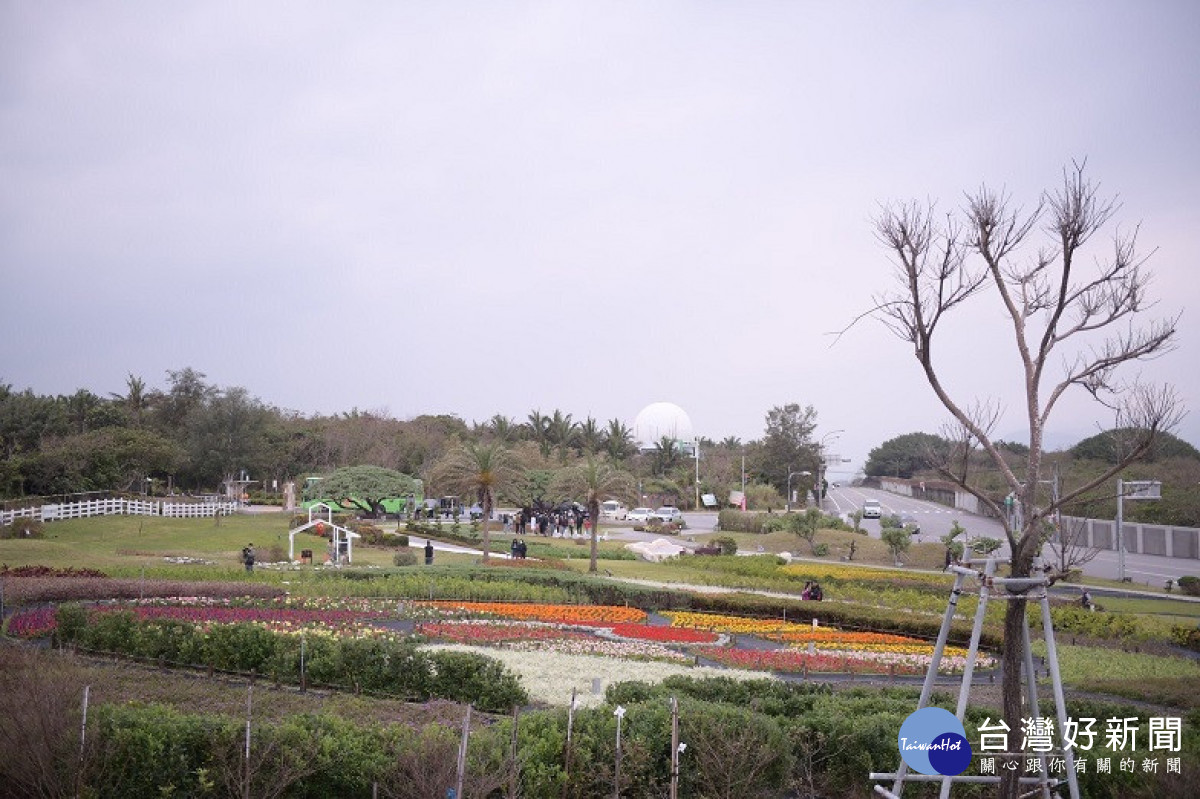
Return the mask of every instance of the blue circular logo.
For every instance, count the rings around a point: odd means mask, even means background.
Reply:
[[[960,774],[968,768],[973,753],[962,724],[953,713],[939,707],[926,707],[911,713],[901,726],[898,737],[898,746],[902,759],[909,768],[921,774],[951,776]]]

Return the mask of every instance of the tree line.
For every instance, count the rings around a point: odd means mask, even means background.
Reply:
[[[351,465],[376,465],[421,478],[436,492],[436,464],[461,445],[495,444],[510,452],[531,492],[546,487],[561,468],[599,459],[629,473],[639,483],[639,494],[687,507],[695,502],[696,465],[692,454],[667,437],[639,450],[633,430],[621,420],[578,419],[564,410],[532,410],[523,421],[498,414],[482,422],[468,422],[453,414],[424,414],[401,420],[382,412],[353,410],[331,415],[307,415],[269,405],[242,387],[219,387],[194,368],[167,371],[164,387],[152,387],[140,376],[128,374],[123,392],[101,396],[84,387],[69,395],[44,395],[0,383],[0,494],[5,499],[105,491],[154,494],[214,492],[226,480],[246,474],[259,491],[280,490],[285,482]],[[762,438],[746,442],[736,437],[700,438],[700,494],[715,494],[722,503],[745,483],[751,504],[782,506],[790,472],[814,472],[819,455],[814,439],[817,414],[813,407],[787,402],[766,412]],[[794,479],[792,489],[812,488]]]

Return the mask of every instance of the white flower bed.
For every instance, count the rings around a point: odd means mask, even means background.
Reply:
[[[520,677],[532,701],[558,706],[566,706],[570,703],[572,688],[576,690],[577,706],[599,705],[603,700],[603,691],[609,684],[634,680],[657,683],[672,675],[680,674],[699,678],[722,677],[747,680],[773,677],[769,672],[709,668],[648,661],[634,661],[591,655],[576,655],[544,651],[531,652],[454,644],[422,646],[428,650],[445,650],[480,653],[499,660]],[[600,693],[592,693],[594,678],[600,678]]]

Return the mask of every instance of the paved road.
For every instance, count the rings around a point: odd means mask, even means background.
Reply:
[[[957,520],[972,538],[982,536],[1006,540],[1003,526],[999,521],[941,505],[876,489],[843,486],[829,489],[825,508],[827,512],[846,514],[861,507],[865,499],[879,500],[884,513],[914,517],[921,526],[921,541],[936,541],[948,533],[953,522]],[[1175,581],[1183,575],[1200,575],[1200,560],[1168,558],[1159,556],[1126,553],[1126,577],[1135,584],[1161,588],[1168,579]],[[1087,576],[1118,580],[1119,556],[1115,551],[1098,551],[1093,559],[1082,567]],[[863,520],[862,525],[871,537],[879,538],[881,528],[878,520]],[[1007,544],[1001,551],[1007,552]]]
[[[921,528],[920,542],[935,542],[948,533],[954,520],[963,525],[971,538],[983,536],[1005,540],[1003,526],[996,520],[949,508],[943,505],[874,489],[851,486],[840,486],[829,490],[825,503],[826,512],[844,515],[860,508],[866,499],[878,500],[885,514],[914,517]],[[1177,581],[1179,577],[1189,575],[1200,576],[1200,560],[1172,558],[1126,553],[1126,575],[1134,585],[1161,588],[1167,579]],[[694,545],[688,540],[694,537],[702,544],[704,536],[715,531],[717,519],[715,511],[684,512],[687,529],[677,542],[685,546]],[[1082,567],[1085,575],[1114,580],[1118,577],[1118,554],[1111,551],[1099,551],[1093,560]],[[652,540],[660,536],[634,532],[631,526],[605,526],[600,529],[624,540]],[[861,524],[870,537],[880,538],[881,527],[878,520],[866,519]],[[1007,543],[1000,552],[1007,553]],[[444,545],[449,552],[452,545]]]

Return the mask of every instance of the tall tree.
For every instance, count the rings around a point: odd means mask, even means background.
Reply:
[[[604,436],[604,430],[594,417],[588,416],[585,421],[577,425],[576,440],[581,453],[585,455],[594,455],[602,448]]]
[[[506,443],[513,443],[517,438],[517,425],[508,417],[501,414],[495,414],[486,424],[486,428],[490,434],[499,440]]]
[[[440,490],[459,495],[473,495],[482,507],[482,537],[483,563],[488,563],[490,552],[490,522],[497,498],[516,487],[521,476],[521,470],[511,452],[497,441],[478,443],[464,443],[450,450],[434,467],[431,473],[431,479]]]
[[[636,493],[636,482],[632,475],[614,467],[606,461],[590,455],[584,463],[563,470],[556,476],[555,487],[570,496],[585,498],[591,523],[589,572],[597,572],[598,548],[598,530],[600,515],[600,502],[612,496],[627,501]]]
[[[916,472],[929,468],[929,463],[944,462],[945,452],[949,445],[947,441],[939,436],[920,432],[914,432],[889,439],[870,451],[863,471],[869,476],[891,476],[905,478],[911,478]]]
[[[573,421],[571,413],[564,414],[556,408],[547,423],[547,436],[552,447],[557,448],[559,452],[560,462],[565,463],[567,459],[568,449],[572,444],[578,424]]]
[[[628,457],[633,451],[633,431],[618,419],[611,419],[605,429],[604,440],[604,448],[608,456],[613,460],[620,461]]]
[[[657,476],[667,475],[679,463],[681,458],[677,441],[669,436],[663,436],[659,441],[655,442],[652,454],[653,458],[653,474]]]
[[[61,397],[60,401],[65,405],[67,415],[74,433],[82,434],[87,432],[93,417],[103,401],[99,396],[86,389],[79,389],[73,395]]]
[[[805,469],[815,476],[818,470],[818,449],[811,437],[816,427],[816,410],[810,405],[803,408],[797,403],[789,403],[772,408],[766,415],[764,435],[759,447],[754,449],[754,470],[762,479],[775,487],[781,494],[787,490],[789,473]]]
[[[177,435],[185,428],[188,415],[194,410],[203,406],[217,394],[217,388],[205,382],[206,375],[189,367],[177,371],[168,370],[169,389],[165,394],[159,393],[152,394],[152,401],[156,408],[156,419],[161,428],[169,435]]]
[[[1117,376],[1120,366],[1162,354],[1172,348],[1178,317],[1142,322],[1148,279],[1136,247],[1136,231],[1116,231],[1109,252],[1084,259],[1084,247],[1114,217],[1115,202],[1101,198],[1080,163],[1064,170],[1062,186],[1045,194],[1029,213],[1015,206],[1009,197],[985,186],[968,196],[960,214],[939,215],[932,204],[912,202],[886,206],[875,222],[875,233],[890,255],[899,288],[876,297],[875,313],[896,336],[909,343],[930,387],[951,416],[988,455],[1020,507],[1021,528],[1007,530],[1014,577],[1028,577],[1041,547],[1044,524],[1059,507],[1111,479],[1152,445],[1159,432],[1176,426],[1182,410],[1173,389],[1123,383]],[[990,294],[1010,326],[1013,346],[1022,371],[1028,441],[1021,474],[1011,467],[991,436],[999,415],[997,402],[966,404],[945,385],[933,345],[944,340],[942,321],[977,295]],[[1067,392],[1080,389],[1116,411],[1119,426],[1139,431],[1117,463],[1085,483],[1039,506],[1036,495],[1043,475],[1043,437],[1049,417]],[[1026,600],[1022,595],[1006,604],[1002,663],[1004,716],[1011,729],[1019,729],[1024,697],[1021,674]],[[952,467],[949,457],[938,471],[974,495],[1000,519],[1007,515],[996,497],[980,490]],[[1001,794],[1010,798],[1018,796],[1017,771],[1002,770]],[[1062,371],[1050,376],[1057,363]],[[1047,234],[1039,243],[1037,231]]]
[[[537,409],[528,414],[526,426],[529,431],[530,440],[534,441],[538,446],[543,458],[548,458],[553,446],[550,438],[549,431],[550,418],[544,415]]]
[[[120,402],[128,415],[130,425],[136,428],[142,425],[144,413],[148,405],[148,395],[144,379],[129,373],[126,380],[126,391],[124,395],[113,393],[112,398]]]

